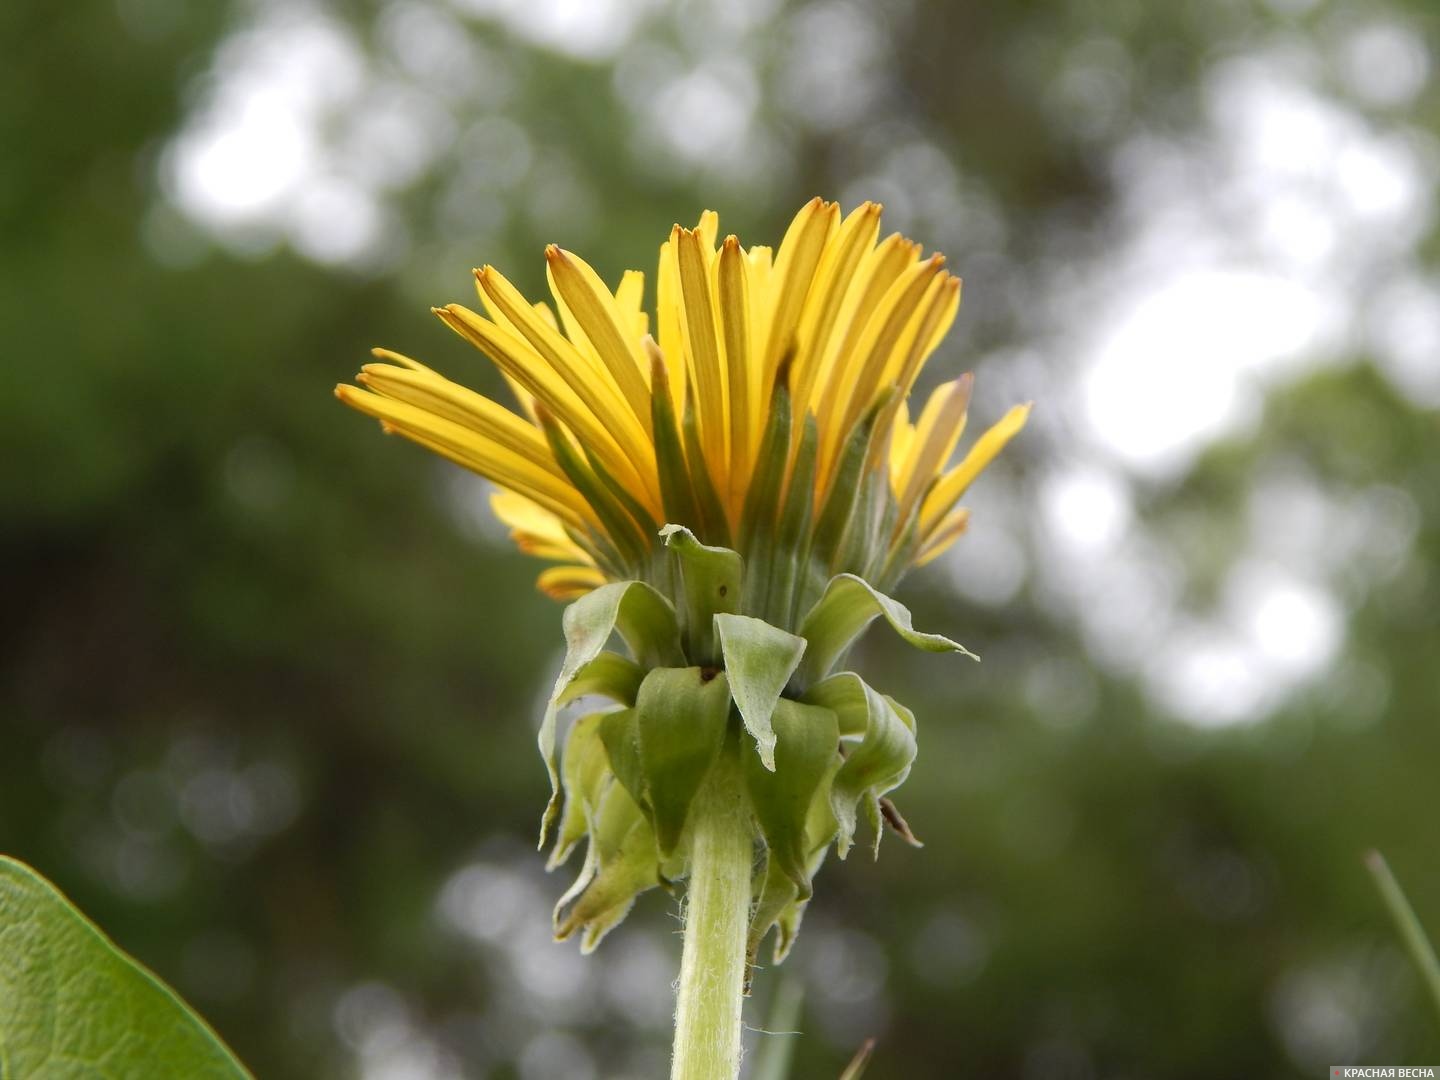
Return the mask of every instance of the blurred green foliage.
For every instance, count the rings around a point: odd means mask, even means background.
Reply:
[[[445,190],[464,165],[460,138],[388,198],[409,240],[388,263],[311,262],[282,242],[235,242],[188,218],[162,183],[172,138],[204,99],[219,46],[278,8],[122,1],[1,7],[0,332],[10,373],[0,394],[0,542],[6,601],[0,681],[0,849],[32,863],[203,1012],[258,1075],[561,1076],[659,1075],[663,1071],[674,914],[657,895],[583,966],[558,945],[507,952],[563,889],[528,849],[547,788],[532,733],[559,648],[559,609],[533,592],[534,567],[484,524],[480,486],[339,408],[328,393],[377,343],[397,347],[493,392],[499,380],[427,316],[424,304],[466,298],[470,263],[493,262],[538,296],[545,241],[578,247],[608,276],[650,264],[667,227],[713,205],[746,241],[769,239],[809,195],[914,195],[906,226],[923,241],[971,235],[942,208],[927,213],[925,169],[885,170],[914,132],[984,196],[992,220],[981,255],[945,247],[969,283],[960,325],[938,366],[954,369],[1029,339],[1047,317],[1032,299],[1096,266],[1124,218],[1116,151],[1130,134],[1194,132],[1203,121],[1206,72],[1256,41],[1320,42],[1368,19],[1403,21],[1433,56],[1435,15],[1429,4],[1295,2],[908,4],[869,14],[884,39],[864,69],[881,118],[802,124],[793,101],[845,91],[858,72],[785,91],[795,50],[826,51],[825,5],[753,5],[747,60],[777,151],[769,166],[664,151],[626,101],[657,96],[664,66],[704,46],[707,5],[643,11],[625,44],[602,56],[563,56],[494,16],[449,14],[508,73],[504,91],[450,100],[458,118],[498,111],[532,139],[530,172],[483,203]],[[1360,335],[1331,362],[1270,383],[1258,421],[1210,447],[1175,480],[1134,483],[1135,517],[1182,567],[1181,602],[1204,605],[1243,551],[1260,475],[1286,462],[1333,490],[1378,489],[1413,525],[1388,575],[1343,581],[1344,645],[1332,664],[1255,722],[1209,730],[1168,717],[1136,672],[1102,662],[1076,614],[1045,593],[1045,548],[1033,539],[1041,477],[1068,454],[1072,343],[1087,329],[1066,320],[1047,365],[979,366],[979,406],[998,416],[997,385],[1058,418],[1015,445],[975,506],[1018,522],[1027,584],[1002,604],[951,591],[937,568],[900,590],[921,627],[954,636],[985,657],[935,673],[883,639],[872,642],[865,669],[918,713],[921,755],[899,801],[927,847],[826,866],[792,965],[809,987],[794,1075],[837,1076],[867,1034],[881,1039],[866,1078],[1311,1076],[1327,1060],[1422,1061],[1440,1058],[1440,1036],[1358,859],[1364,848],[1383,849],[1432,934],[1440,916],[1435,794],[1440,756],[1440,434],[1435,413],[1387,379]],[[1058,75],[1075,49],[1095,41],[1126,74],[1103,122],[1072,120]],[[401,16],[446,5],[347,3],[328,8],[392,79]],[[1433,142],[1440,99],[1429,84],[1384,115]],[[1408,257],[1426,274],[1436,246],[1427,218]],[[456,896],[482,930],[457,930]],[[568,169],[575,196],[545,194]]]

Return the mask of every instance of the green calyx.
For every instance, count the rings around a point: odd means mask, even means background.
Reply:
[[[574,528],[572,535],[608,579],[640,581],[694,610],[699,604],[760,619],[793,635],[836,575],[860,576],[881,592],[892,591],[921,553],[920,496],[894,490],[888,450],[900,396],[894,384],[876,388],[848,431],[832,446],[823,446],[815,414],[798,408],[791,391],[791,361],[789,352],[773,373],[766,419],[741,491],[721,491],[701,449],[695,387],[689,384],[678,410],[659,348],[647,340],[651,364],[651,410],[656,474],[664,525],[542,406],[536,413],[558,467],[595,512],[599,533]],[[683,644],[692,663],[719,663],[709,619],[688,618]],[[677,546],[685,548],[685,559],[673,559]]]
[[[566,655],[545,712],[538,740],[555,790],[542,825],[542,847],[553,837],[550,867],[564,863],[586,841],[581,874],[555,907],[556,939],[578,936],[587,953],[625,917],[638,894],[656,886],[667,888],[688,874],[697,795],[722,755],[739,755],[742,799],[753,827],[754,866],[750,959],[771,929],[776,929],[775,960],[782,959],[793,942],[817,872],[832,843],[842,859],[853,846],[860,818],[870,825],[875,853],[885,824],[916,844],[886,795],[906,779],[916,754],[915,720],[909,711],[850,672],[835,669],[869,623],[881,618],[904,640],[925,650],[969,653],[950,639],[914,631],[909,610],[858,576],[844,572],[826,579],[803,612],[771,602],[770,587],[755,588],[751,567],[732,549],[702,544],[686,526],[668,525],[659,531],[671,564],[658,578],[668,589],[633,580],[606,585],[575,602],[565,612]],[[557,725],[562,707],[581,698],[609,703],[573,721],[557,756]],[[796,576],[773,563],[760,569],[770,583]]]

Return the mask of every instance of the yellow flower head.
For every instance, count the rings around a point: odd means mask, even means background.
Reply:
[[[399,354],[382,350],[337,397],[398,433],[489,479],[499,487],[492,504],[522,550],[561,564],[540,574],[540,587],[556,598],[572,599],[610,580],[663,580],[661,525],[683,524],[705,544],[734,547],[757,572],[750,606],[782,626],[791,624],[834,573],[852,572],[885,589],[910,567],[933,559],[964,531],[968,513],[956,504],[977,475],[1025,423],[1029,405],[1014,407],[953,467],[949,463],[965,424],[972,380],[968,374],[936,388],[912,424],[905,402],[923,365],[949,328],[959,307],[961,281],[918,244],[897,234],[879,239],[880,206],[865,202],[842,220],[838,205],[816,198],[800,209],[777,249],[742,246],[733,234],[718,242],[718,217],[707,210],[694,230],[676,226],[660,248],[654,322],[643,308],[644,274],[628,270],[613,293],[582,258],[553,245],[545,250],[553,307],[529,301],[492,266],[474,271],[484,315],[455,303],[434,312],[496,364],[516,393],[520,409],[514,412]]]

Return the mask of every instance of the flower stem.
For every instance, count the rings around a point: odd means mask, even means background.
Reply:
[[[751,830],[736,747],[732,741],[719,756],[693,804],[692,846],[671,1080],[733,1080],[739,1075],[743,989],[750,906],[753,855]]]
[[[1365,860],[1398,931],[1432,999],[1438,1014],[1440,1014],[1440,961],[1419,920],[1383,856],[1377,850],[1366,853]]]

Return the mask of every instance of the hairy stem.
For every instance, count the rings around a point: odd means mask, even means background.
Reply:
[[[733,1080],[739,1075],[743,986],[751,893],[752,837],[739,763],[733,742],[719,756],[692,806],[692,849],[671,1080]]]

